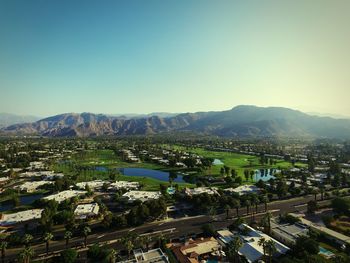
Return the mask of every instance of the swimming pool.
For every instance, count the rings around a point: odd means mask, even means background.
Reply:
[[[319,254],[320,254],[326,257],[326,258],[330,258],[335,256],[336,255],[332,252],[320,246],[319,249]]]

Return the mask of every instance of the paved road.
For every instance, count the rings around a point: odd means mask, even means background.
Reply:
[[[107,232],[93,234],[88,237],[88,244],[93,244],[97,242],[101,243],[105,242],[114,246],[118,246],[117,241],[129,233],[132,232],[138,235],[150,235],[162,233],[170,238],[178,238],[189,235],[191,233],[201,233],[201,225],[208,223],[212,223],[216,229],[224,228],[231,224],[236,217],[236,209],[230,211],[231,218],[226,219],[226,213],[220,214],[216,216],[214,222],[212,221],[212,217],[206,215],[202,215],[191,217],[187,217],[176,219],[172,219],[149,223],[133,228],[129,228],[121,230],[114,230]],[[268,204],[268,210],[275,215],[282,213],[286,213],[300,211],[305,211],[307,206],[307,202],[314,199],[314,195],[310,196],[294,198],[293,199],[277,201]],[[64,239],[61,241],[51,241],[50,248],[51,253],[58,253],[66,248]],[[10,249],[6,251],[6,262],[10,262],[17,257],[22,248]],[[35,251],[36,257],[45,256],[45,244],[40,244],[31,246]],[[75,237],[70,240],[69,247],[81,246],[83,242],[83,238],[79,237]],[[252,216],[246,214],[246,208],[243,207],[239,209],[239,215],[249,220]],[[263,204],[258,206],[258,212],[256,215],[256,219],[258,219],[265,213]],[[319,201],[320,204],[329,204],[329,200]],[[250,209],[255,211],[255,207]]]

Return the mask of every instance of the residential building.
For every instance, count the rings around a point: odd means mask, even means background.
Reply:
[[[32,210],[28,210],[10,214],[1,214],[0,217],[0,224],[1,226],[5,226],[14,225],[20,223],[27,222],[32,220],[36,220],[41,218],[41,216],[43,209],[30,209]]]
[[[160,192],[150,191],[129,191],[122,195],[124,196],[121,196],[129,202],[133,202],[137,200],[139,200],[143,202],[154,199],[158,199],[161,197],[161,193]]]
[[[98,215],[100,209],[98,204],[96,203],[93,203],[89,204],[81,204],[77,206],[74,212],[75,217],[79,219],[85,219],[95,217]]]
[[[217,188],[215,187],[198,187],[196,188],[185,188],[184,191],[185,195],[190,196],[192,196],[207,193],[205,194],[212,195],[217,194],[218,196]]]
[[[134,258],[130,260],[120,262],[123,263],[169,263],[169,259],[168,258],[163,252],[160,248],[156,248],[158,249],[147,250],[149,251],[145,252],[141,249],[134,250],[133,252]]]
[[[289,224],[280,224],[273,220],[271,220],[271,236],[273,237],[284,244],[288,245],[289,246],[293,246],[298,238],[298,237],[303,236],[307,236],[308,234],[309,229],[306,225],[301,223]]]
[[[67,191],[63,191],[56,194],[50,195],[46,197],[45,197],[42,199],[49,200],[54,200],[58,202],[59,203],[63,202],[63,201],[71,198],[77,196],[81,196],[87,193],[85,192],[87,191],[71,190],[65,190]]]
[[[216,256],[218,251],[221,251],[221,246],[217,240],[212,237],[207,238],[202,238],[194,240],[190,239],[186,244],[172,245],[171,249],[179,262],[182,263],[197,263],[202,262],[201,260],[207,259],[211,257]]]

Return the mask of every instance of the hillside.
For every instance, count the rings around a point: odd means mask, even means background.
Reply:
[[[101,114],[84,113],[80,114],[72,113],[63,114],[54,116],[30,123],[12,125],[2,129],[3,132],[13,134],[36,134],[44,136],[77,136],[82,137],[108,135],[138,135],[155,134],[167,132],[187,131],[205,134],[229,137],[268,137],[272,136],[303,137],[350,138],[350,120],[346,119],[337,119],[326,117],[321,117],[313,116],[291,109],[276,107],[237,106],[230,110],[213,112],[182,113],[175,116],[151,116],[141,117],[109,116]]]

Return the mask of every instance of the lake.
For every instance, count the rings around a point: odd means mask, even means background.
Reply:
[[[211,164],[216,165],[223,165],[224,163],[219,159],[214,159],[213,163]]]
[[[272,178],[273,179],[275,178],[274,174],[278,171],[275,169],[257,169],[259,170],[255,170],[255,174],[254,178],[256,182],[260,180],[265,181],[267,181]]]
[[[22,196],[20,198],[20,205],[29,205],[33,203],[35,201],[42,198],[43,196],[43,194],[32,194],[34,195],[30,195]],[[12,201],[6,201],[1,203],[0,204],[0,212],[1,212],[13,209],[14,207]]]
[[[169,182],[169,177],[170,173],[162,171],[150,169],[140,168],[120,168],[119,171],[124,175],[129,176],[148,177],[162,181],[167,182]],[[175,178],[174,178],[173,182],[181,183],[184,182],[182,176],[178,174],[174,174]]]

